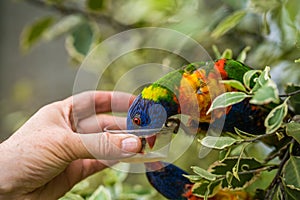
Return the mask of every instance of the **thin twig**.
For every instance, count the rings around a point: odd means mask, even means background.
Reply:
[[[290,141],[283,146],[278,150],[277,151],[277,152],[273,154],[266,158],[264,162],[266,163],[270,161],[271,160],[272,160],[276,157],[281,155],[284,150],[288,148],[288,147],[293,141],[292,140]]]
[[[244,171],[238,172],[238,175],[251,174],[255,173],[259,173],[263,171],[271,171],[278,168],[278,165],[273,165],[271,166],[267,166],[260,168],[255,169],[247,171]]]
[[[78,14],[80,14],[88,18],[92,18],[99,22],[99,23],[103,23],[108,24],[113,27],[119,31],[123,31],[128,30],[134,28],[133,26],[123,24],[117,21],[111,17],[107,15],[99,13],[95,13],[72,6],[66,6],[62,4],[54,4],[56,3],[51,4],[44,2],[46,1],[40,0],[24,0],[27,2],[33,5],[46,8],[52,10],[57,11],[63,15]]]
[[[239,175],[255,174],[262,172],[263,171],[271,171],[278,168],[278,165],[272,165],[270,166],[266,166],[259,168],[246,171],[242,171],[236,173]],[[225,176],[227,175],[220,175],[216,178],[220,180],[221,180],[227,177]]]
[[[271,137],[277,134],[275,133],[271,133],[273,134],[266,134],[260,135],[252,139],[245,140],[239,141],[235,143],[237,145],[243,143],[250,143],[255,142],[259,140],[265,139],[266,138]]]
[[[285,154],[278,168],[278,170],[275,176],[270,185],[269,185],[267,190],[266,193],[265,199],[268,200],[272,200],[276,190],[278,187],[279,181],[281,180],[280,176],[281,178],[283,168],[286,162],[288,161],[289,157],[289,152],[290,151],[286,150]],[[294,140],[291,141],[294,142]]]
[[[296,91],[290,93],[279,95],[279,97],[287,97],[295,95],[300,94],[300,90],[296,90]]]

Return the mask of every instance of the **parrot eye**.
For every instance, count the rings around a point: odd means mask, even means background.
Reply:
[[[141,124],[141,120],[139,116],[135,116],[133,119],[133,121],[136,125],[140,125]]]

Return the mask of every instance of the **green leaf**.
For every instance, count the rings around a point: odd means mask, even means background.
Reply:
[[[296,27],[297,19],[294,23],[291,19],[290,13],[287,8],[286,5],[282,4],[282,5],[272,11],[270,17],[270,23],[271,27],[275,25],[278,31],[276,39],[275,37],[276,42],[280,42],[285,41],[285,42],[281,44],[281,47],[286,49],[290,48],[294,48],[296,43],[297,43],[298,38],[298,33],[299,29]]]
[[[231,185],[234,175],[233,177],[233,173],[229,171],[227,171],[225,176],[226,178],[226,180],[228,184],[229,188],[232,188],[232,183]]]
[[[270,79],[270,67],[266,66],[264,70],[256,80],[255,78],[255,84],[252,90],[252,92],[255,92],[264,85],[267,84],[267,83]]]
[[[249,144],[245,150],[245,154],[249,157],[255,158],[256,160],[260,162],[264,162],[264,161],[274,150],[274,148],[265,144],[265,143],[258,141],[260,142],[253,142]]]
[[[67,33],[73,30],[82,23],[83,23],[83,19],[81,16],[77,15],[69,15],[64,17],[55,24],[52,26],[45,32],[44,37],[47,40],[52,40],[57,37],[65,33]]]
[[[92,200],[112,200],[112,198],[109,190],[102,185],[100,185],[98,189],[87,199]]]
[[[244,172],[257,169],[257,168],[261,168],[263,165],[255,159],[253,158],[246,158],[230,157],[232,158],[228,158],[221,162],[217,162],[212,165],[211,165],[209,169],[211,173],[218,175],[225,175],[229,172],[233,173],[232,172],[232,170],[239,161],[238,167],[237,165],[236,171],[240,172]],[[252,173],[248,173],[238,174],[240,180],[233,176],[230,184],[227,180],[228,179],[223,179],[222,182],[222,188],[226,188],[230,186],[234,189],[244,188],[250,184],[256,177],[258,173]]]
[[[261,70],[251,70],[249,71],[248,71],[244,74],[243,78],[243,82],[245,86],[248,90],[251,90],[251,86],[252,80],[254,77],[254,76],[258,76],[256,75],[261,73]]]
[[[295,113],[296,114],[300,114],[300,94],[296,94],[296,95],[291,96],[289,100],[290,101],[290,105],[291,105]],[[290,93],[297,91],[299,91],[300,90],[300,86],[298,85],[292,84],[288,84],[285,89],[285,91],[287,94]]]
[[[235,127],[234,128],[234,129],[237,135],[242,138],[245,139],[254,138],[258,136],[256,135],[255,135],[242,131]]]
[[[204,197],[208,198],[214,196],[221,188],[221,181],[209,182],[211,181],[202,181],[204,182],[195,183],[192,188],[192,191],[194,195],[200,197],[204,198]]]
[[[251,0],[250,3],[251,3],[251,7],[257,11],[258,12],[265,13],[279,6],[280,6],[280,1],[276,0],[260,1],[262,0]]]
[[[233,54],[231,49],[224,49],[226,50],[222,53],[221,58],[232,59]]]
[[[204,179],[202,178],[204,177],[197,175],[187,175],[183,174],[183,176],[187,178],[192,182],[198,182]]]
[[[246,46],[241,52],[238,56],[237,59],[237,61],[239,61],[243,63],[244,63],[245,59],[246,61],[247,53],[250,51],[251,47],[250,46]]]
[[[300,158],[295,156],[290,156],[289,160],[286,163],[284,168],[283,173],[284,180],[288,188],[295,189],[299,191],[300,191]]]
[[[227,149],[222,149],[219,153],[219,161],[221,161],[221,162],[227,158],[228,158],[230,154],[232,149],[230,148],[225,148]]]
[[[60,200],[84,200],[84,199],[81,195],[72,193],[71,192],[69,192],[67,193],[62,197],[58,199]]]
[[[215,55],[216,59],[220,59],[221,58],[221,54],[217,46],[215,45],[213,45],[212,48]]]
[[[250,103],[258,105],[262,105],[267,104],[271,102],[276,103],[280,103],[279,93],[278,90],[277,86],[274,81],[273,81],[270,79],[256,91],[250,101]]]
[[[288,110],[288,107],[287,102],[289,98],[287,98],[282,104],[278,106],[271,110],[271,111],[267,116],[265,120],[264,124],[266,128],[266,133],[269,134],[275,132],[281,125],[283,120],[287,114]]]
[[[299,59],[297,59],[293,62],[297,63],[300,63],[300,57]]]
[[[242,92],[226,92],[228,93],[224,93],[215,98],[206,114],[208,114],[213,110],[214,110],[218,108],[224,108],[234,104],[238,103],[242,101],[246,98],[251,96],[246,94]]]
[[[104,0],[87,0],[86,3],[87,8],[91,10],[92,11],[101,11],[103,9],[104,5]]]
[[[240,82],[236,80],[221,80],[220,82],[224,84],[226,84],[240,91],[246,92],[246,90],[243,84]]]
[[[285,190],[287,194],[287,199],[290,200],[299,200],[300,192],[299,190],[288,188],[290,187],[285,187]]]
[[[286,126],[286,131],[287,135],[293,137],[299,144],[300,142],[300,123],[292,122],[290,124],[289,122]]]
[[[191,169],[192,167],[193,172],[197,174],[203,178],[210,181],[215,181],[217,177],[217,175],[211,173],[206,170],[196,166],[192,166]]]
[[[78,61],[81,62],[90,50],[92,46],[94,38],[94,33],[92,28],[90,24],[88,23],[84,23],[79,26],[78,25],[71,34],[67,36],[66,41],[66,49],[69,54],[73,59]]]
[[[220,150],[233,145],[234,144],[239,141],[241,141],[242,140],[235,139],[231,137],[220,137],[210,136],[206,136],[201,140],[201,144],[209,148],[219,149]]]
[[[240,167],[240,161],[242,158],[242,154],[243,156],[244,151],[248,144],[244,145],[241,145],[242,147],[241,151],[236,163],[232,169],[232,173],[235,178],[239,181],[240,181],[239,174],[238,174]]]
[[[253,183],[246,188],[247,191],[251,193],[255,193],[258,188],[264,190],[266,190],[274,178],[276,174],[277,171],[275,170],[271,170],[273,171],[262,171],[259,176],[255,179]],[[256,198],[254,199],[256,200]]]
[[[51,16],[46,16],[48,17],[43,17],[32,23],[32,24],[25,27],[21,35],[21,42],[20,42],[22,50],[27,51],[35,44],[40,40],[47,29],[54,23],[55,19],[55,18]]]
[[[212,35],[212,37],[217,38],[221,37],[222,36],[231,29],[235,27],[243,18],[246,14],[246,11],[242,10],[238,10],[240,11],[237,11],[231,15],[227,17],[219,23],[217,27],[213,30]]]
[[[109,188],[105,188],[104,186],[100,186],[92,195],[92,196],[89,197],[89,200],[110,200],[114,199],[112,197],[112,195],[110,191]]]

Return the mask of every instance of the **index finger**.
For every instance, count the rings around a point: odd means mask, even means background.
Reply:
[[[66,104],[70,106],[72,111],[73,115],[75,115],[77,119],[82,119],[95,114],[107,112],[127,112],[128,109],[135,97],[129,93],[110,91],[87,91],[70,97],[65,100]]]

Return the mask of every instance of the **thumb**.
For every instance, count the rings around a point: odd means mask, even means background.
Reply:
[[[134,155],[141,150],[142,146],[140,139],[137,136],[129,134],[114,134],[106,132],[101,133],[89,134],[74,134],[78,142],[73,151],[76,158],[92,158],[108,160],[112,160],[126,158]]]

